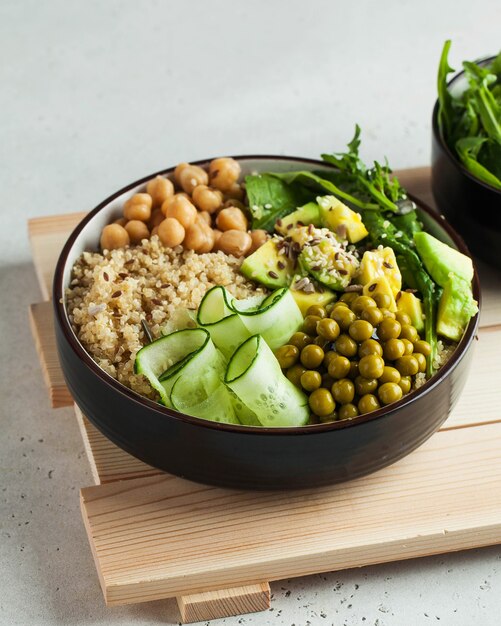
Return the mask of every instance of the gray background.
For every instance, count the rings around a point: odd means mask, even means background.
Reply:
[[[364,158],[388,157],[395,168],[429,164],[431,110],[435,96],[435,74],[443,39],[453,37],[452,64],[500,50],[500,0],[358,2],[316,1],[144,1],[0,0],[0,303],[0,460],[1,466],[0,623],[29,625],[62,624],[155,624],[178,621],[172,600],[124,608],[105,608],[78,508],[78,487],[93,483],[72,410],[51,411],[28,328],[27,304],[41,299],[31,264],[26,231],[27,217],[88,209],[126,183],[177,162],[224,154],[267,153],[316,156],[322,151],[341,149],[351,136],[355,121],[362,125]],[[413,626],[432,624],[493,626],[500,623],[501,549],[493,548],[275,583],[273,609],[269,613],[224,620],[224,624]]]

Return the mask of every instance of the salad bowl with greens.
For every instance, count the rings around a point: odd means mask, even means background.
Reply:
[[[449,63],[451,42],[446,40],[439,62],[437,82],[438,98],[433,112],[432,175],[432,188],[439,208],[458,229],[465,238],[475,255],[496,267],[501,268],[501,257],[498,252],[501,241],[501,53],[474,62],[464,61],[462,71],[450,78],[454,71]]]
[[[232,487],[260,489],[305,488],[345,481],[375,471],[396,461],[423,443],[446,420],[466,380],[478,319],[479,283],[466,246],[442,218],[407,194],[385,161],[366,166],[360,156],[360,131],[358,127],[346,151],[321,155],[323,160],[272,156],[233,157],[240,167],[246,195],[241,203],[252,231],[268,233],[260,246],[240,258],[240,274],[257,286],[256,295],[240,300],[220,284],[208,289],[195,310],[184,311],[178,324],[167,324],[159,336],[148,338],[135,356],[135,372],[149,382],[155,395],[144,397],[113,378],[96,363],[75,334],[65,307],[74,262],[115,216],[117,202],[141,192],[149,178],[133,183],[103,202],[83,220],[70,237],[59,259],[54,282],[55,324],[60,358],[67,383],[84,414],[113,442],[150,465],[196,481]],[[172,177],[174,167],[159,174]],[[174,247],[168,254],[182,254]],[[196,165],[207,168],[209,160]]]

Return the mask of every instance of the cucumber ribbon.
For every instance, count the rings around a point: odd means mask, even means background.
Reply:
[[[166,406],[200,418],[230,423],[270,427],[303,425],[308,418],[307,398],[283,374],[272,350],[284,344],[303,322],[301,313],[288,289],[280,289],[264,298],[260,296],[238,301],[223,287],[214,287],[205,296],[201,303],[197,317],[198,328],[187,328],[173,332],[142,348],[136,356],[135,371],[145,376],[160,396],[160,402]]]

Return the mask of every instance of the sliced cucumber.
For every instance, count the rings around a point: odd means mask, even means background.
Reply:
[[[272,350],[284,345],[289,339],[300,327],[304,321],[300,310],[293,296],[288,288],[280,288],[265,298],[258,310],[246,311],[241,311],[240,316],[250,335],[258,334],[262,336]]]
[[[211,390],[206,390],[189,376],[184,374],[178,377],[178,378],[173,386],[170,397],[173,407],[178,410],[193,416],[213,421],[238,424],[240,423],[235,413],[233,395],[222,381],[217,379],[215,388]]]
[[[229,363],[226,373],[225,382],[248,409],[254,412],[262,426],[269,427],[289,427],[302,426],[307,422],[309,413],[307,396],[297,388],[283,375],[278,362],[272,351],[260,335],[253,335],[240,346],[235,352]]]
[[[224,287],[216,286],[207,292],[200,305],[197,317],[197,323],[209,332],[214,343],[227,359],[230,357],[238,346],[250,336],[250,334],[239,316],[232,307],[232,301],[234,300]]]
[[[155,341],[141,349],[136,356],[135,371],[146,376],[153,388],[157,390],[161,398],[161,402],[167,406],[172,406],[170,395],[173,385],[182,374],[192,377],[194,388],[199,387],[209,391],[215,388],[223,375],[225,364],[222,357],[213,344],[207,331],[200,328],[177,331]]]

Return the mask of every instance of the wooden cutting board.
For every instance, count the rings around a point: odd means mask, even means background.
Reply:
[[[481,267],[483,301],[480,332],[470,376],[459,403],[441,430],[419,449],[401,461],[370,476],[336,486],[291,492],[246,492],[199,485],[167,474],[140,462],[112,444],[76,409],[77,416],[96,485],[81,489],[82,513],[106,603],[111,605],[133,603],[176,596],[183,623],[267,609],[271,592],[267,581],[501,543],[501,388],[499,376],[501,345],[501,275]],[[31,324],[53,407],[73,404],[57,361],[50,298],[52,275],[58,255],[68,235],[84,213],[29,220],[29,231],[35,266],[45,301],[31,306]],[[432,205],[428,167],[399,172],[401,181],[413,194]]]

